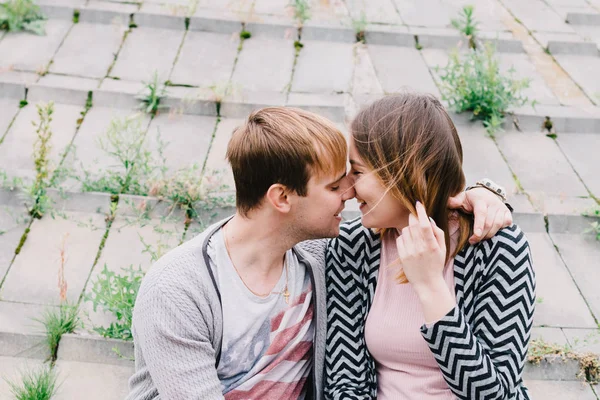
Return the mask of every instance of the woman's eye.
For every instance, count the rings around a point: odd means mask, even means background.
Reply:
[[[335,187],[331,187],[332,192],[333,191],[335,191],[339,190],[340,186],[333,186]]]
[[[363,174],[359,171],[353,171],[352,174],[354,175],[358,175]]]

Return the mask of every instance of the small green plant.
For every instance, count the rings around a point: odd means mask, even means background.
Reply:
[[[50,358],[52,361],[56,360],[58,348],[62,335],[68,333],[72,333],[80,326],[79,310],[77,306],[65,302],[58,307],[48,309],[45,311],[40,319],[35,320],[45,326],[46,343],[50,352]]]
[[[92,285],[91,294],[86,295],[86,300],[91,301],[93,305],[93,310],[96,311],[99,307],[105,311],[110,313],[116,318],[116,322],[112,322],[109,327],[94,327],[94,330],[105,337],[126,340],[133,340],[131,329],[133,308],[144,273],[141,268],[134,269],[132,265],[128,268],[123,268],[124,274],[120,275],[114,272],[109,270],[105,264],[103,269]]]
[[[252,33],[246,30],[242,30],[240,33],[240,39],[245,40],[250,39],[252,35],[250,34]]]
[[[49,366],[44,366],[36,370],[25,372],[21,374],[21,378],[19,382],[13,381],[6,381],[15,400],[49,400],[55,395],[58,388],[56,372]]]
[[[161,100],[167,95],[166,86],[159,83],[158,73],[156,71],[153,76],[152,81],[148,82],[144,82],[144,87],[137,97],[141,102],[139,109],[148,114],[155,116],[160,109],[166,108],[165,106],[160,104]]]
[[[352,18],[351,23],[352,28],[355,32],[356,41],[359,42],[365,43],[365,31],[368,23],[365,11],[363,10],[358,18]]]
[[[79,22],[80,12],[78,9],[75,9],[73,15],[73,23],[76,24]]]
[[[595,234],[597,240],[600,241],[600,220],[599,221],[595,221],[590,223],[590,228],[585,231],[587,233],[591,233]],[[600,207],[596,207],[591,210],[584,213],[585,216],[592,217],[600,218]]]
[[[292,10],[294,19],[296,19],[299,27],[302,27],[306,21],[310,19],[310,6],[308,0],[291,0],[289,6]]]
[[[25,100],[21,100],[19,103],[19,108],[23,108],[27,106],[28,104],[29,103]]]
[[[518,80],[513,78],[514,70],[510,70],[507,75],[503,75],[500,71],[499,63],[495,56],[495,49],[489,44],[482,50],[470,50],[466,53],[461,55],[457,50],[452,53],[447,66],[442,69],[437,69],[440,74],[440,89],[443,99],[448,102],[449,106],[457,112],[472,111],[472,119],[482,120],[487,132],[491,135],[500,130],[506,111],[511,107],[525,105],[528,101],[521,91],[529,86],[529,79]]]
[[[295,47],[297,54],[304,46],[302,42],[298,40],[297,39],[294,43],[294,47]]]
[[[45,18],[40,9],[33,0],[9,0],[3,3],[0,3],[0,30],[7,30],[11,32],[22,31],[29,31],[39,35],[45,35]]]
[[[464,6],[458,19],[452,19],[451,22],[452,26],[458,30],[468,39],[470,49],[477,49],[476,36],[479,30],[478,27],[479,23],[475,20],[474,15],[474,8],[472,5]]]
[[[116,195],[123,193],[141,195],[147,194],[146,179],[155,172],[156,167],[152,165],[152,155],[143,145],[146,133],[139,116],[122,118],[112,120],[104,136],[99,139],[99,147],[113,158],[116,165],[94,176],[89,171],[83,170],[84,178],[78,177],[82,182],[82,191],[87,192],[106,192]]]
[[[50,200],[47,194],[47,189],[50,185],[50,179],[51,175],[49,158],[50,144],[52,133],[50,126],[54,109],[54,103],[50,102],[44,106],[42,105],[37,105],[37,109],[39,118],[39,123],[35,121],[31,123],[36,127],[36,134],[37,138],[34,147],[33,157],[35,166],[36,175],[35,180],[30,190],[30,195],[33,200],[33,204],[29,214],[35,218],[41,218],[48,209],[50,205]]]

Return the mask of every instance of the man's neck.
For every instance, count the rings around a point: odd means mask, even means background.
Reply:
[[[235,267],[242,276],[251,274],[260,280],[267,280],[281,274],[285,253],[299,241],[292,239],[280,221],[274,221],[269,218],[246,218],[237,213],[225,226],[224,233],[230,257]]]

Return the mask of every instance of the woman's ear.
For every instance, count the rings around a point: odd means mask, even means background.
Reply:
[[[290,192],[288,188],[284,185],[280,184],[272,184],[269,188],[265,196],[268,203],[276,210],[282,213],[288,213],[291,209],[291,205]]]

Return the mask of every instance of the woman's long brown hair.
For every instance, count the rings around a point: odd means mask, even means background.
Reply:
[[[357,151],[364,162],[371,168],[393,196],[412,213],[416,214],[415,204],[418,200],[424,205],[428,214],[444,232],[446,245],[446,261],[454,257],[464,246],[472,233],[472,216],[458,212],[459,234],[457,248],[451,253],[450,247],[449,224],[450,211],[447,207],[448,199],[462,191],[465,185],[465,179],[462,167],[462,146],[455,126],[441,103],[432,95],[410,92],[385,97],[373,103],[360,111],[351,124],[351,132]],[[398,282],[408,282],[402,271],[398,277]]]

